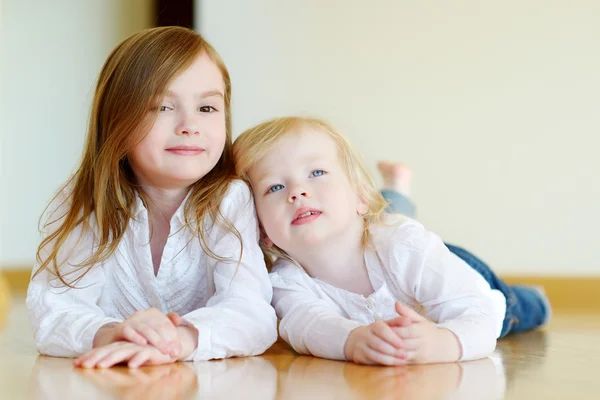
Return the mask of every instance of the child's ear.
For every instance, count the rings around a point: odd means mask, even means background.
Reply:
[[[363,197],[360,192],[357,195],[357,205],[356,210],[358,215],[363,215],[367,213],[369,208],[367,203]]]
[[[269,237],[265,235],[261,239],[261,241],[266,248],[271,248],[273,245],[273,243]]]
[[[264,230],[261,223],[260,228],[260,244],[267,248],[271,248],[273,245],[273,243]]]
[[[359,202],[357,205],[357,214],[359,215],[363,215],[367,213],[368,211],[368,206],[367,204],[363,202]]]

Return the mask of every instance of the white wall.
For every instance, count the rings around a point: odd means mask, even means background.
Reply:
[[[136,31],[149,27],[152,16],[152,0],[3,0],[0,27],[0,147],[1,154],[0,209],[0,266],[31,266],[39,239],[37,221],[46,204],[60,185],[73,171],[82,151],[90,105],[96,78],[106,57],[116,44]]]
[[[325,117],[349,136],[374,170],[377,159],[404,161],[413,167],[415,175],[414,197],[419,207],[418,219],[448,241],[471,248],[501,273],[531,275],[600,275],[600,186],[598,182],[600,137],[600,1],[518,0],[491,2],[468,0],[447,2],[395,0],[366,2],[357,0],[299,1],[256,0],[200,1],[197,13],[198,28],[222,55],[232,74],[234,128],[237,133],[264,119],[287,114],[307,114]]]

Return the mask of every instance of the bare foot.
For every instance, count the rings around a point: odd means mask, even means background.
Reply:
[[[396,191],[408,197],[410,196],[412,181],[412,170],[407,166],[401,163],[393,163],[382,161],[377,164],[383,179],[383,188]]]

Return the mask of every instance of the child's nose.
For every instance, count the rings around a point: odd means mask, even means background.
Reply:
[[[176,133],[179,135],[198,135],[200,132],[198,125],[191,116],[185,116],[179,125],[176,129]]]
[[[294,188],[294,189],[290,191],[289,199],[288,199],[290,203],[292,203],[301,197],[308,197],[308,195],[307,191],[301,188]]]
[[[185,125],[179,126],[176,133],[179,135],[189,135],[187,136],[193,135],[197,135],[199,134],[199,130],[198,128],[191,125]]]

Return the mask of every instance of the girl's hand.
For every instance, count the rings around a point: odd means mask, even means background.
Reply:
[[[345,358],[358,364],[393,365],[406,365],[406,353],[403,342],[397,334],[393,332],[392,328],[383,321],[377,321],[371,324],[354,329],[349,335],[344,347]]]
[[[176,313],[171,313],[166,315],[156,308],[153,308],[148,310],[138,311],[133,314],[127,319],[121,323],[111,324],[107,324],[99,329],[94,338],[93,348],[104,346],[114,342],[127,341],[142,346],[149,344],[155,347],[165,354],[177,358],[182,350],[181,342],[176,328],[181,324],[181,317]]]
[[[127,362],[128,368],[137,368],[143,365],[152,365],[169,364],[175,362],[176,358],[170,356],[163,353],[155,347],[150,345],[140,345],[125,341],[119,341],[101,347],[95,348],[74,360],[75,367],[90,368],[108,368],[120,363]]]
[[[398,337],[402,339],[406,353],[406,362],[418,364],[446,362],[457,362],[461,357],[461,346],[456,336],[448,329],[440,328],[435,324],[408,307],[396,301],[395,307],[399,317],[385,322]]]

